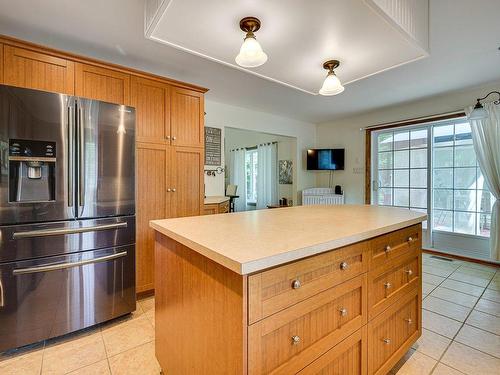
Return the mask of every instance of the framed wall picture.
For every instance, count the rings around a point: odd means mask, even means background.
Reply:
[[[212,127],[205,127],[205,165],[212,166],[221,166],[221,129]]]
[[[293,184],[293,164],[292,160],[280,160],[279,163],[279,184]]]

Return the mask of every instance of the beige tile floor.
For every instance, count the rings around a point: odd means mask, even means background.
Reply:
[[[491,374],[500,375],[500,271],[494,268],[457,260],[449,261],[438,259],[424,253],[423,274],[423,335],[413,347],[390,373],[401,375],[453,375],[457,374],[484,375]],[[0,375],[68,374],[79,375],[87,374],[140,375],[159,374],[160,369],[154,355],[154,298],[139,300],[137,311],[130,315],[91,329],[5,353],[0,354]]]

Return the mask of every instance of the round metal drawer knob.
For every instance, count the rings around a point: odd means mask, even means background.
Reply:
[[[386,344],[390,344],[391,343],[391,339],[387,338],[383,339],[383,342]]]
[[[410,326],[413,322],[411,318],[410,318],[405,319],[405,320]]]
[[[345,308],[341,308],[339,311],[341,316],[346,316],[347,314],[347,309]]]
[[[349,268],[347,267],[349,267],[347,262],[343,261],[345,262],[341,262],[340,264],[340,268],[341,270],[345,270]]]
[[[387,281],[384,285],[385,288],[388,289],[392,287],[392,284],[388,282]]]
[[[297,335],[293,336],[292,337],[292,344],[295,345],[299,344],[300,342],[300,337]]]
[[[411,269],[404,271],[410,276],[414,275],[413,274],[413,272]]]
[[[408,242],[412,242],[413,240],[414,239],[410,236],[409,238],[408,236]]]
[[[176,189],[174,188],[172,188],[172,192],[176,192]]]
[[[297,289],[301,287],[301,283],[300,280],[296,279],[298,280],[294,280],[292,283],[292,287],[293,289]]]
[[[391,250],[392,249],[390,245],[387,245],[385,248],[385,252],[390,252]]]
[[[172,140],[176,140],[176,137],[174,136],[173,135]]]

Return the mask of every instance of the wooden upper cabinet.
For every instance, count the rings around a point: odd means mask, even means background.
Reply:
[[[104,68],[86,64],[76,63],[75,70],[75,95],[87,98],[99,100],[112,103],[130,105],[130,75],[111,69]]]
[[[140,142],[167,143],[170,137],[170,113],[169,86],[164,83],[152,80],[131,76],[131,105],[136,108],[136,140]]]
[[[167,193],[171,198],[171,213],[170,217],[179,217],[200,215],[203,211],[204,205],[204,150],[200,148],[176,147],[171,147],[171,161],[169,170],[170,176],[170,181],[167,187],[173,190]]]
[[[70,94],[74,94],[74,73],[75,65],[72,61],[46,54],[14,46],[4,45],[3,52],[3,82],[8,85],[60,93]]]
[[[202,93],[197,92],[181,88],[171,87],[171,133],[172,145],[179,146],[204,147],[204,98]]]

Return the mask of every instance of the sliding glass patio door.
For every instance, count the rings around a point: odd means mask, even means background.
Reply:
[[[424,247],[470,257],[488,259],[489,255],[488,241],[491,218],[491,208],[494,202],[494,198],[487,188],[477,162],[473,147],[470,126],[465,118],[376,131],[372,133],[372,184],[371,204],[395,206],[428,213],[429,220],[424,225]]]

